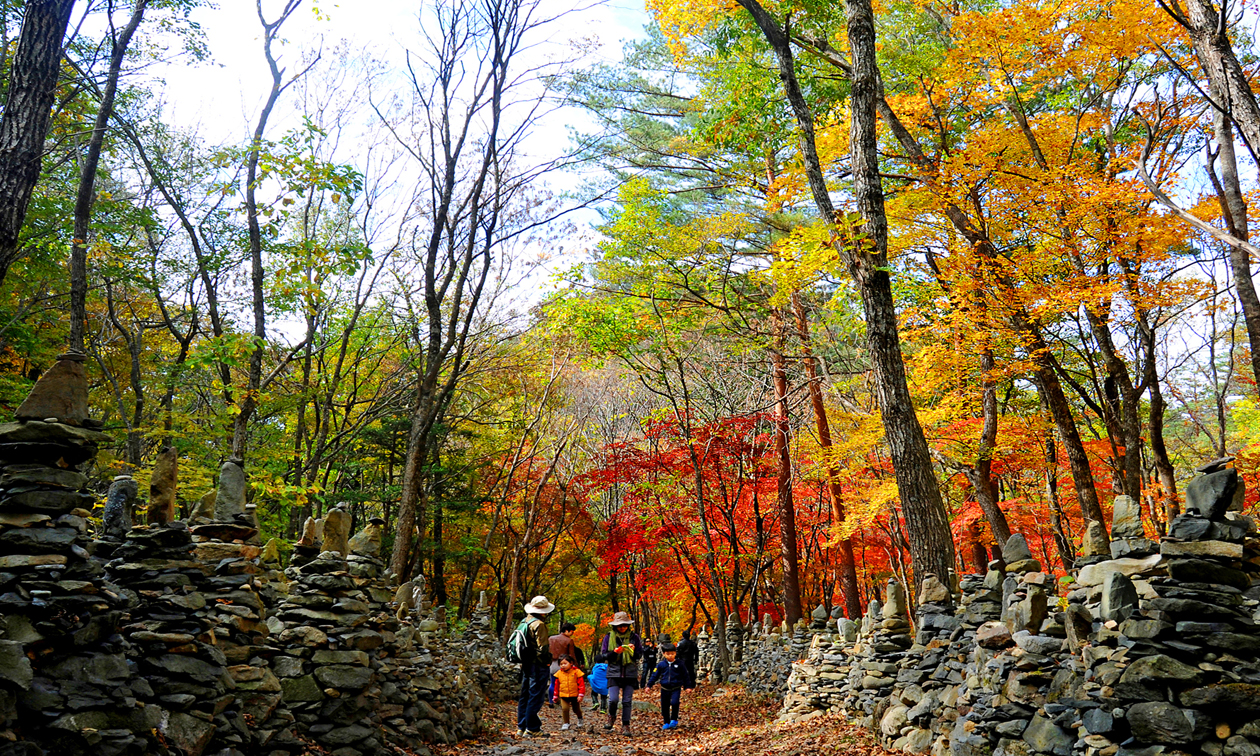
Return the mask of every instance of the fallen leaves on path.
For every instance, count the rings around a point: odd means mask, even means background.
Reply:
[[[640,691],[639,699],[650,701],[650,709],[635,708],[632,727],[635,735],[629,738],[602,730],[606,716],[588,712],[584,730],[560,732],[561,720],[559,709],[544,708],[542,715],[548,738],[518,740],[515,736],[515,703],[496,704],[485,708],[483,736],[451,747],[434,749],[441,756],[530,756],[579,751],[605,756],[846,756],[850,755],[877,756],[888,753],[868,734],[852,726],[835,714],[798,724],[782,725],[773,722],[779,705],[774,699],[754,696],[737,687],[703,687],[685,694],[681,709],[681,725],[677,730],[663,731],[654,692]]]

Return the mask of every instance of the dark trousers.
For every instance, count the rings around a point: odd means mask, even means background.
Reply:
[[[667,724],[678,719],[679,713],[681,693],[681,688],[671,689],[662,688],[660,694],[660,705],[663,723]]]
[[[539,713],[547,696],[549,687],[549,665],[536,663],[521,666],[521,683],[518,698],[518,709],[517,713],[518,729],[533,732],[541,731],[542,724]]]

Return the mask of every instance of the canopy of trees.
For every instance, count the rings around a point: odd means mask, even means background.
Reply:
[[[648,0],[649,26],[616,63],[599,62],[582,43],[539,51],[566,35],[564,7],[527,0],[443,0],[418,13],[401,66],[328,42],[301,42],[285,35],[303,0],[214,8],[189,0],[25,0],[0,10],[0,401],[12,410],[62,351],[87,355],[92,414],[116,440],[93,470],[101,492],[120,471],[146,477],[163,448],[179,452],[181,505],[195,507],[226,459],[243,459],[265,536],[292,542],[305,519],[343,502],[358,522],[384,517],[393,572],[423,576],[460,617],[488,589],[503,628],[525,598],[544,592],[575,619],[597,625],[613,611],[632,610],[649,632],[772,617],[793,623],[819,603],[856,615],[890,575],[912,586],[927,574],[979,570],[1012,533],[1023,533],[1047,571],[1072,570],[1088,522],[1107,524],[1115,495],[1135,498],[1153,535],[1179,511],[1179,488],[1202,461],[1235,454],[1254,509],[1260,489],[1260,307],[1250,270],[1260,252],[1249,237],[1260,127],[1245,9],[1200,0],[984,3]],[[242,143],[218,144],[167,119],[161,67],[213,62],[198,19],[207,12],[239,15],[241,33],[257,39],[257,77],[267,86]],[[539,136],[565,120],[575,123],[563,150]]]

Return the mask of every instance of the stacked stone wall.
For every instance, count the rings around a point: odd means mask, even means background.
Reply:
[[[1187,513],[1176,519],[1160,542],[1145,537],[1137,507],[1120,496],[1109,544],[1094,527],[1086,542],[1084,565],[1059,596],[1020,536],[1013,536],[985,575],[965,575],[953,588],[930,576],[921,587],[912,628],[901,587],[890,581],[883,606],[874,603],[858,628],[838,622],[833,632],[815,633],[808,651],[794,664],[779,717],[784,721],[801,721],[833,710],[874,731],[886,747],[907,752],[972,756],[1152,756],[1163,753],[1201,753],[1210,756],[1253,756],[1260,753],[1260,630],[1260,545],[1253,522],[1239,513],[1242,484],[1235,471],[1217,463],[1187,485]]]
[[[95,500],[85,470],[107,437],[89,428],[85,418],[28,419],[0,426],[0,756],[203,756],[283,756],[312,752],[351,756],[406,752],[424,754],[430,745],[455,743],[479,732],[483,704],[516,691],[515,670],[506,664],[483,599],[464,636],[451,636],[442,609],[433,610],[421,593],[390,587],[380,557],[380,521],[371,522],[351,539],[345,510],[332,511],[326,540],[320,523],[309,523],[289,568],[283,569],[276,542],[261,546],[252,507],[244,504],[239,461],[227,461],[220,490],[206,495],[187,521],[174,520],[177,457],[165,452],[152,481],[144,524],[132,523],[138,485],[127,475],[112,484],[99,533],[91,525]]]

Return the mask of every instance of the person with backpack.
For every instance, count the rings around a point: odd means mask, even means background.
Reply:
[[[518,699],[518,737],[546,737],[539,714],[550,689],[550,665],[551,659],[546,618],[556,607],[544,596],[538,595],[524,606],[526,616],[517,626],[509,638],[507,652],[508,661],[521,664],[521,681]]]
[[[604,726],[604,730],[612,730],[616,720],[618,704],[622,706],[622,734],[628,736],[632,734],[630,727],[634,692],[638,684],[638,662],[644,655],[643,640],[632,630],[633,622],[627,612],[616,612],[611,623],[611,631],[603,638],[595,661],[606,663],[609,695],[608,720]]]

